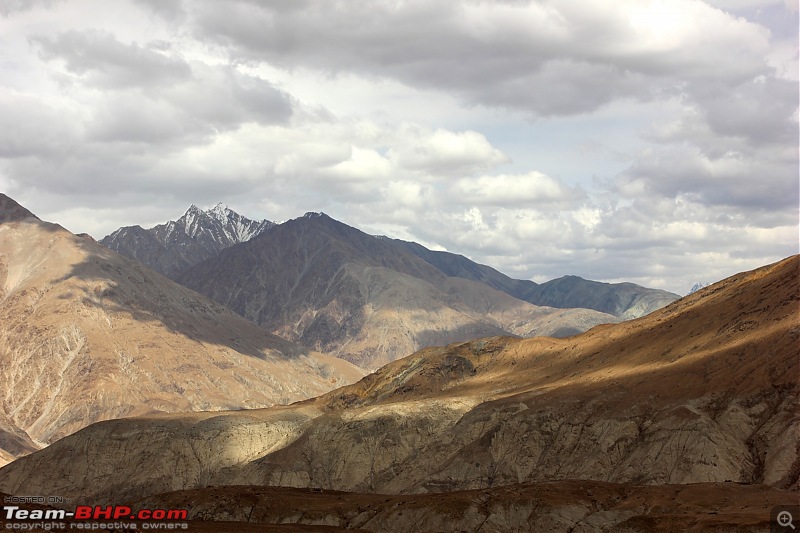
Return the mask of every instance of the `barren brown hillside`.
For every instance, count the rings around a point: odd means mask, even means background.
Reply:
[[[95,243],[91,238],[75,236],[59,226],[28,217],[0,224],[0,447],[12,456],[30,451],[31,441],[44,445],[99,420],[157,412],[251,408],[289,402],[312,396],[359,378],[364,373],[344,361],[308,351],[299,346],[269,334],[221,306]]]
[[[800,468],[798,457],[798,294],[800,258],[796,257],[730,278],[641,319],[627,323],[597,327],[583,335],[567,339],[526,339],[492,338],[425,350],[385,367],[355,384],[298,404],[248,412],[162,416],[98,423],[0,470],[0,490],[13,493],[54,492],[103,503],[138,498],[170,490],[229,485],[294,486],[388,494],[438,493],[575,479],[631,485],[661,485],[734,482],[772,486],[781,495],[783,490],[797,491]]]

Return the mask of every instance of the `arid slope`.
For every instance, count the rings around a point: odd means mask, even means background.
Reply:
[[[5,448],[3,421],[24,432],[35,442],[44,445],[100,420],[158,412],[254,408],[304,399],[357,379],[364,373],[344,361],[315,353],[267,333],[223,307],[94,242],[90,237],[77,237],[60,227],[31,217],[0,223],[0,447],[14,455],[26,452],[25,447]]]
[[[797,490],[799,477],[798,440],[798,307],[800,259],[796,256],[776,264],[729,278],[636,321],[598,327],[574,338],[491,338],[422,351],[386,366],[353,385],[298,404],[244,412],[158,416],[98,423],[0,470],[0,490],[11,493],[55,493],[100,502],[121,501],[172,490],[225,485],[272,485],[384,493],[446,492],[567,479],[579,479],[639,485],[740,482]]]

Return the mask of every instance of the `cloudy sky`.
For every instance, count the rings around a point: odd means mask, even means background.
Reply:
[[[318,210],[371,233],[407,239],[466,255],[516,277],[542,281],[567,274],[605,281],[628,280],[685,294],[694,280],[709,282],[798,252],[798,0],[347,0],[0,0],[0,189],[43,218],[100,238],[123,225],[151,226],[180,216],[191,203],[207,208],[222,201],[245,216],[280,221]]]

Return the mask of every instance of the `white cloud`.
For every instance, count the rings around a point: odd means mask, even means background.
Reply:
[[[400,142],[392,147],[389,154],[399,167],[417,171],[441,175],[453,175],[466,174],[490,168],[509,161],[508,157],[488,142],[484,135],[474,131],[452,132],[439,128],[432,132],[413,124],[404,124],[398,135]]]
[[[352,145],[350,158],[325,169],[324,173],[334,178],[345,180],[363,180],[384,179],[390,176],[391,168],[391,163],[384,157],[375,151],[368,149],[363,149]]]
[[[548,210],[554,207],[566,207],[574,201],[585,197],[585,193],[578,189],[568,187],[554,179],[539,172],[534,171],[523,175],[501,175],[485,176],[459,179],[450,189],[450,195],[460,203],[483,205],[526,207],[535,210]]]

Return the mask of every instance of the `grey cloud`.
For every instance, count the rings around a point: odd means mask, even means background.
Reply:
[[[402,3],[309,1],[289,9],[278,9],[272,4],[231,1],[199,3],[193,20],[199,37],[214,39],[239,49],[235,53],[286,67],[307,66],[332,72],[349,71],[396,78],[411,85],[444,89],[461,95],[466,102],[515,107],[546,116],[586,112],[619,98],[649,99],[671,91],[677,81],[701,83],[711,80],[740,81],[768,71],[759,52],[767,47],[768,32],[696,2],[674,7],[693,8],[679,21],[699,17],[697,26],[678,23],[677,35],[651,36],[646,28],[635,28],[630,21],[641,4],[632,3],[613,8],[595,8],[583,2],[524,2],[504,3],[415,1]],[[651,24],[661,13],[643,13],[642,24]],[[639,43],[640,39],[651,39],[653,43]],[[676,16],[675,10],[662,16]],[[695,28],[706,25],[702,33]]]
[[[185,18],[186,13],[183,4],[183,0],[135,0],[135,2],[146,7],[156,14],[171,22],[177,22]]]
[[[107,100],[95,108],[95,116],[87,125],[87,140],[99,142],[110,142],[139,143],[147,145],[156,145],[160,147],[160,151],[171,146],[176,147],[203,143],[214,134],[214,130],[208,123],[186,115],[181,110],[163,101],[154,101],[137,94],[121,94]]]
[[[249,121],[263,124],[286,123],[293,113],[294,100],[289,94],[276,88],[268,82],[260,78],[244,75],[228,68],[225,74],[227,78],[226,82],[230,93],[230,101],[235,102],[240,109],[239,122]],[[197,108],[193,111],[198,115],[202,115],[202,110]],[[223,99],[228,95],[220,95]]]
[[[217,133],[235,129],[246,123],[285,124],[292,116],[295,103],[291,97],[265,80],[242,73],[227,65],[208,65],[199,61],[187,61],[171,52],[169,43],[154,41],[145,46],[122,43],[111,33],[94,31],[82,32],[72,30],[59,34],[56,38],[42,37],[31,38],[38,47],[40,56],[47,61],[63,60],[68,71],[77,77],[77,83],[99,91],[85,107],[90,116],[86,124],[87,138],[93,141],[159,144],[161,150],[208,142]]]
[[[63,60],[68,71],[76,76],[86,76],[89,84],[105,88],[157,87],[165,84],[187,81],[191,75],[191,70],[187,62],[183,59],[163,54],[156,50],[161,46],[152,47],[142,46],[135,43],[127,45],[120,42],[111,34],[99,31],[83,32],[72,30],[63,33],[52,39],[48,37],[38,36],[31,37],[31,42],[39,46],[41,58],[48,61],[58,59]]]
[[[567,59],[554,59],[541,66],[537,71],[497,80],[492,84],[475,84],[476,89],[471,97],[485,104],[525,109],[545,117],[591,112],[610,102],[620,99],[647,100],[652,98],[654,92],[641,74],[631,72],[614,65],[607,65]]]
[[[64,117],[62,112],[34,98],[24,96],[14,97],[0,93],[0,158],[47,157],[62,157],[71,152],[79,140],[80,132],[78,128]]]
[[[797,139],[797,121],[792,119],[798,108],[798,85],[796,81],[765,76],[732,88],[720,88],[712,94],[704,95],[702,105],[709,124],[716,133],[727,136],[739,136],[756,145],[778,142],[791,142]]]
[[[620,178],[620,193],[629,197],[643,197],[650,195],[675,199],[684,196],[689,200],[709,206],[728,207],[748,210],[752,217],[751,222],[758,223],[759,213],[785,212],[797,204],[798,192],[798,167],[796,162],[785,164],[779,162],[749,158],[741,154],[731,153],[718,158],[710,158],[692,148],[670,147],[662,149],[656,149],[642,155]]]
[[[8,17],[12,15],[30,10],[40,6],[43,7],[49,7],[64,0],[3,0],[0,4],[0,14],[4,17]]]

